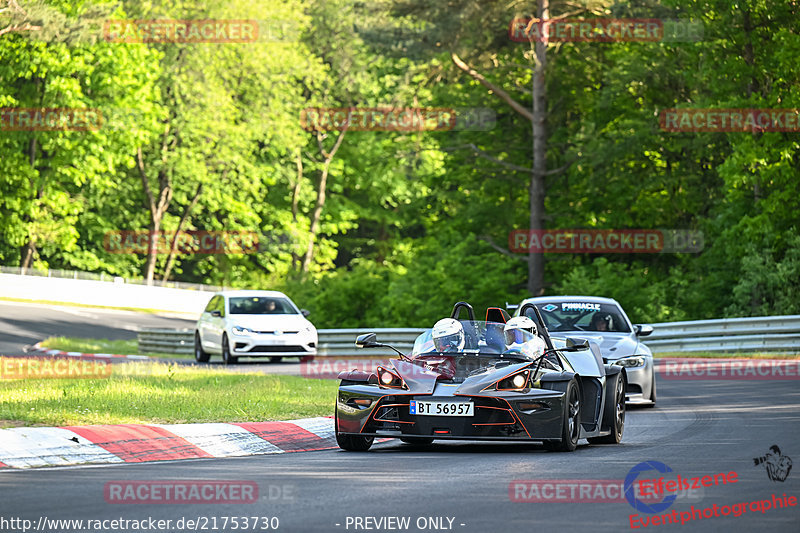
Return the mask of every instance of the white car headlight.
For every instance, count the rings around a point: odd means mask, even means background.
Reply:
[[[249,336],[254,334],[255,332],[253,330],[239,326],[233,326],[232,328],[232,332],[236,335],[245,336]]]
[[[640,356],[636,356],[634,357],[629,357],[618,360],[613,363],[620,366],[626,368],[639,367],[645,365],[645,358]]]

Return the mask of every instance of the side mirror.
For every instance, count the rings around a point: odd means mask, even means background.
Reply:
[[[356,338],[355,344],[357,347],[364,348],[376,347],[380,345],[377,341],[377,335],[374,333],[368,333],[360,335]]]
[[[210,313],[212,317],[220,317],[222,316],[220,311],[218,310],[212,310]]]
[[[585,339],[576,339],[568,337],[566,340],[566,351],[578,351],[585,350],[589,348],[589,341]]]
[[[307,317],[310,315],[310,311],[306,309],[300,309],[300,313],[305,317]]]
[[[634,326],[635,333],[639,336],[647,336],[653,333],[654,329],[651,325],[640,325],[638,324]]]

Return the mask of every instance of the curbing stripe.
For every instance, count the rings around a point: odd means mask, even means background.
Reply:
[[[93,443],[98,445],[126,462],[137,462],[212,457],[211,455],[182,438],[160,427],[144,425],[124,424],[122,425],[78,426],[65,428],[74,432]]]
[[[160,427],[186,440],[214,457],[231,457],[264,454],[283,453],[283,450],[241,427],[234,424],[220,423],[207,423],[205,424],[185,424],[157,425]]]
[[[98,463],[142,462],[191,458],[234,457],[291,452],[324,450],[336,448],[333,418],[318,417],[291,421],[271,422],[134,425],[136,424],[53,427],[33,427],[0,429],[0,467],[20,468]]]
[[[82,442],[76,433],[64,428],[50,427],[21,427],[0,430],[0,459],[6,466],[17,468],[67,465],[79,463],[122,463],[122,459],[93,443]]]
[[[236,423],[236,425],[256,435],[287,452],[300,451],[311,451],[328,449],[329,445],[324,440],[314,433],[310,432],[294,423],[288,422],[256,422],[252,423]]]

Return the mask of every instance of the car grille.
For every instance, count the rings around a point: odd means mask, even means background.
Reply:
[[[278,352],[306,352],[306,349],[301,346],[293,346],[271,345],[258,345],[251,348],[248,352],[271,352],[269,353]]]

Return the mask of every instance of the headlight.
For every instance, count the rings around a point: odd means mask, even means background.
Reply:
[[[507,377],[497,383],[496,390],[521,390],[527,387],[528,383],[528,379],[530,374],[530,370],[525,370]]]
[[[615,365],[623,366],[621,367],[625,368],[639,367],[645,365],[645,357],[636,356],[638,357],[630,357],[624,358],[614,362]]]
[[[236,335],[245,336],[249,336],[254,334],[255,332],[251,329],[238,326],[233,326],[232,328],[232,332]]]
[[[377,367],[377,371],[379,382],[382,387],[397,388],[407,388],[402,378],[393,372],[384,368],[379,366]]]

